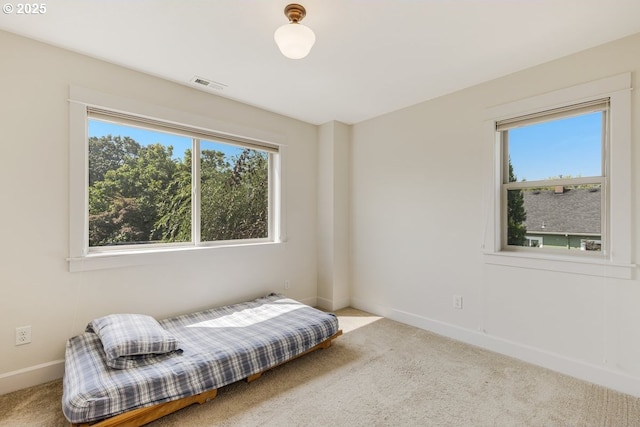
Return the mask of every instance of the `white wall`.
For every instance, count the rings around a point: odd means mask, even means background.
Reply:
[[[201,308],[235,302],[277,291],[311,304],[316,304],[316,257],[317,127],[196,90],[0,31],[0,142],[2,149],[2,166],[0,170],[0,192],[2,196],[0,262],[0,394],[61,376],[65,342],[71,336],[80,333],[92,318],[112,312],[139,312],[160,318]],[[68,101],[70,84],[109,94],[211,118],[216,122],[231,123],[238,127],[282,135],[287,144],[286,171],[286,226],[288,241],[281,245],[230,248],[179,254],[162,264],[74,273],[69,273],[66,259],[69,255],[69,127]],[[14,347],[15,327],[32,325],[33,343]],[[283,280],[290,280],[291,289],[285,292]]]
[[[339,122],[329,122],[319,127],[318,138],[318,279],[318,306],[328,310],[334,310],[348,306],[350,302],[349,285],[349,172],[350,154],[350,126]]]
[[[483,126],[485,110],[490,107],[630,71],[636,87],[640,70],[640,38],[640,34],[355,125],[352,130],[351,197],[351,305],[511,355],[626,392],[640,395],[640,282],[636,274],[632,281],[484,264],[480,246],[487,228],[485,206],[487,160]],[[640,156],[638,148],[640,91],[632,92],[633,142],[633,228],[635,263],[640,249],[640,188],[637,184]],[[452,307],[453,294],[463,295],[463,310],[457,310]]]

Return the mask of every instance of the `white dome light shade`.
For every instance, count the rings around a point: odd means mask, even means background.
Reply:
[[[314,33],[309,27],[295,22],[291,22],[280,27],[275,31],[274,36],[275,41],[283,55],[288,58],[293,59],[300,59],[307,56],[315,42],[316,38]]]

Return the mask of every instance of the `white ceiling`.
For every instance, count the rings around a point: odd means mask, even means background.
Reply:
[[[640,0],[300,0],[308,11],[303,23],[314,30],[317,40],[308,58],[292,61],[281,55],[273,39],[274,30],[288,21],[282,12],[289,1],[271,0],[51,0],[45,2],[47,10],[41,16],[0,13],[0,29],[12,32],[193,87],[191,80],[196,75],[226,85],[222,90],[204,89],[216,94],[315,124],[336,120],[352,124],[635,33],[640,32]]]

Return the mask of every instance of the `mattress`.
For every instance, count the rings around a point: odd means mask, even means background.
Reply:
[[[178,399],[221,387],[280,364],[323,342],[338,332],[338,320],[333,314],[323,312],[278,294],[272,294],[254,301],[210,309],[162,320],[159,324],[178,339],[181,351],[149,365],[126,369],[114,369],[107,366],[102,342],[96,333],[87,332],[67,340],[62,404],[64,416],[72,423],[85,423],[99,420],[135,409]]]

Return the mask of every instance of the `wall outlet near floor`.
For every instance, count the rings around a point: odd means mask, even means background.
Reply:
[[[462,296],[458,295],[453,295],[453,307],[457,309],[462,309],[463,307],[463,300]]]
[[[24,326],[20,327],[17,327],[15,333],[15,346],[31,343],[32,333],[31,326]]]
[[[290,282],[289,280],[285,280],[284,283],[284,288],[285,290],[289,290],[290,288]]]

